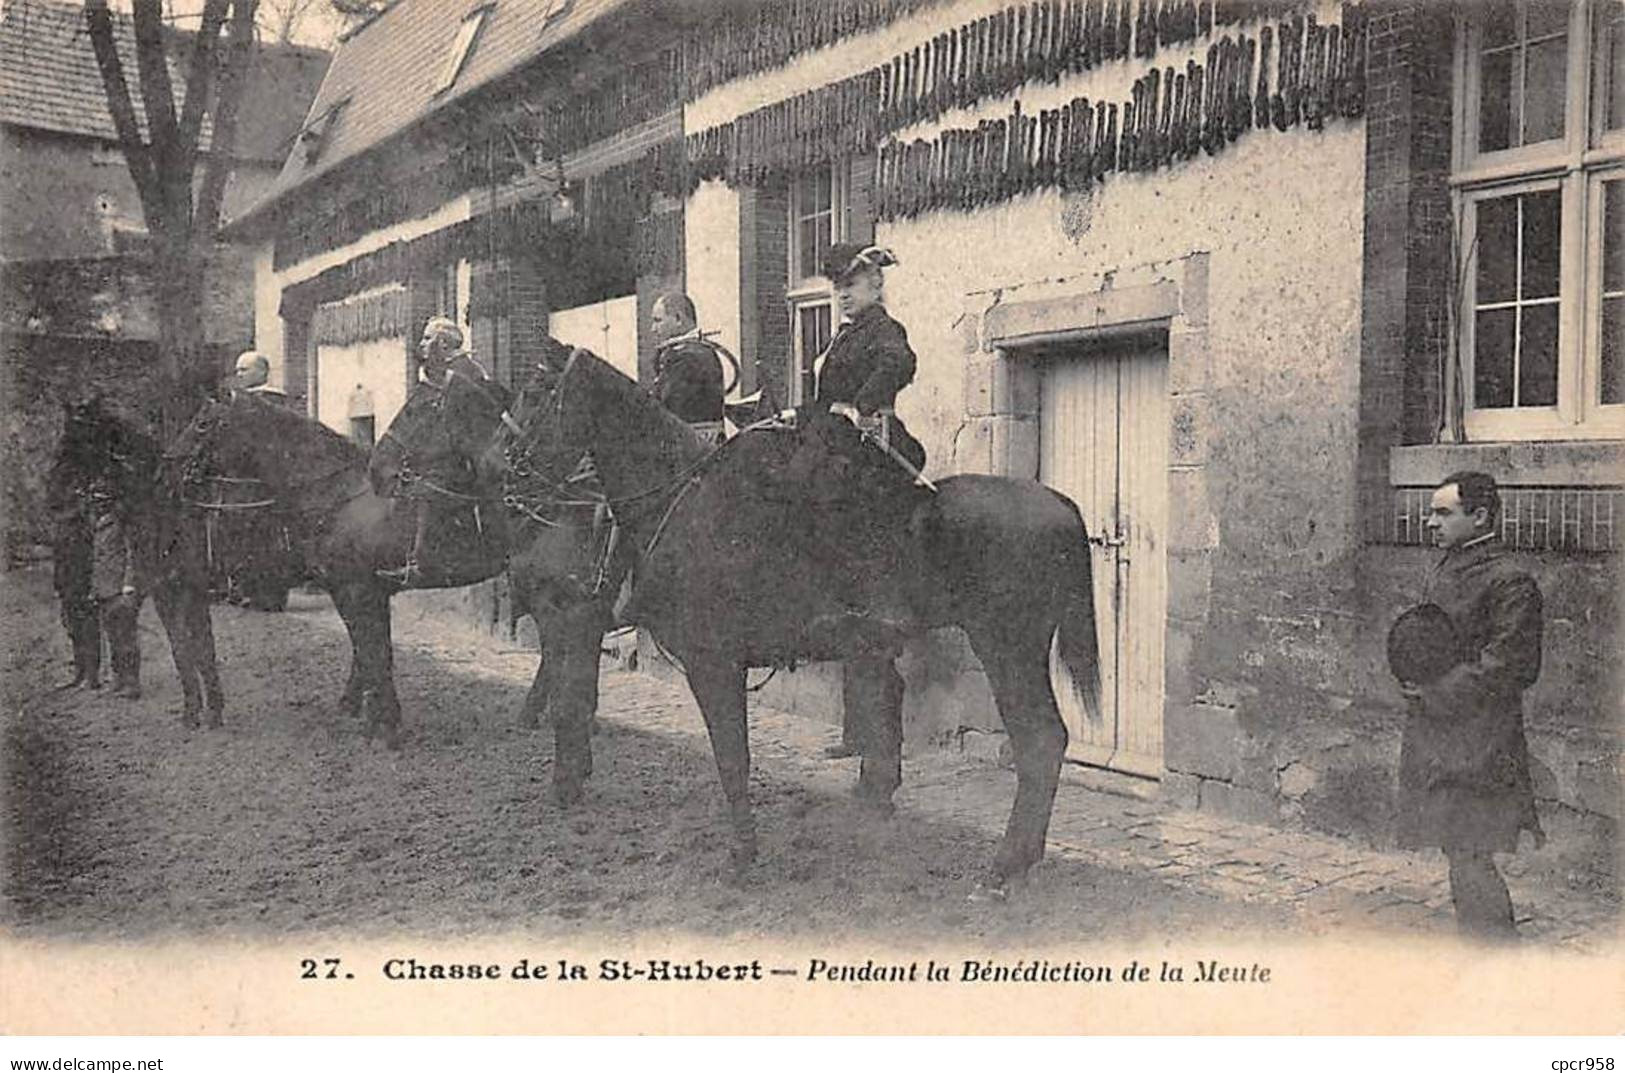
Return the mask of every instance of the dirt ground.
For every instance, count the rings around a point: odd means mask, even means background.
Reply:
[[[718,781],[697,711],[639,675],[609,670],[586,805],[564,812],[550,800],[551,735],[518,727],[516,714],[534,658],[460,632],[454,624],[397,621],[397,674],[408,730],[402,750],[390,753],[333,710],[349,657],[341,626],[325,598],[295,592],[289,612],[267,614],[216,605],[215,622],[229,707],[223,731],[188,731],[179,723],[179,694],[165,639],[149,606],[143,617],[144,697],[135,703],[99,693],[54,691],[71,674],[46,570],[36,567],[7,573],[3,587],[5,868],[0,910],[13,933],[44,938],[279,937],[305,933],[458,935],[520,930],[564,938],[590,935],[694,935],[1004,941],[1254,931],[1284,924],[1287,910],[1208,896],[1134,872],[1050,858],[1008,903],[974,904],[965,897],[995,848],[987,832],[910,810],[907,786],[895,819],[874,819],[843,795],[853,774],[839,764],[808,780],[774,758],[814,751],[825,731],[813,726],[801,741],[753,727],[761,863],[740,883],[730,873]],[[962,806],[1003,820],[1014,778],[994,780],[1005,792],[968,795]],[[919,777],[952,795],[956,767],[937,763]]]

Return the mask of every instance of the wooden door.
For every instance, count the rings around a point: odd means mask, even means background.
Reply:
[[[1089,720],[1063,680],[1057,680],[1057,695],[1070,737],[1068,755],[1073,760],[1155,778],[1162,773],[1162,721],[1166,619],[1167,438],[1166,352],[1160,337],[1154,341],[1082,343],[1053,352],[1045,363],[1042,384],[1040,480],[1077,502],[1090,533],[1098,636],[1102,666],[1102,711],[1098,720]]]

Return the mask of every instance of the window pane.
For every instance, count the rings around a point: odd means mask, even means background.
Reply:
[[[1483,56],[1481,71],[1479,151],[1490,152],[1508,148],[1511,144],[1512,131],[1511,84],[1512,62],[1516,54],[1513,50]]]
[[[1560,252],[1561,210],[1560,192],[1554,190],[1521,196],[1523,216],[1522,273],[1520,297],[1524,299],[1555,296],[1558,292]]]
[[[1519,11],[1508,3],[1484,7],[1479,57],[1479,151],[1497,151],[1563,137],[1567,74],[1569,4],[1560,0],[1532,0]]]
[[[1606,127],[1611,130],[1625,128],[1625,13],[1615,6],[1615,16],[1603,31],[1604,37],[1603,47],[1608,57],[1604,97],[1605,105]]]
[[[801,350],[809,369],[811,364],[828,344],[830,336],[830,308],[827,304],[802,308],[798,312],[800,324]]]
[[[832,221],[830,216],[826,215],[817,218],[814,222],[815,260],[815,273],[832,244]]]
[[[799,177],[796,181],[793,202],[793,210],[797,216],[808,216],[818,211],[818,182],[815,173]]]
[[[1567,41],[1565,36],[1533,44],[1528,48],[1524,102],[1524,132],[1521,144],[1529,144],[1562,137],[1564,130],[1564,111],[1566,96]]]
[[[1602,310],[1600,370],[1600,401],[1604,404],[1614,404],[1625,403],[1625,298],[1613,298],[1604,300]]]
[[[798,247],[797,279],[806,279],[817,275],[820,269],[819,260],[820,253],[817,242],[817,220],[803,219],[798,224]]]
[[[1473,365],[1474,381],[1473,404],[1479,408],[1504,408],[1513,404],[1513,340],[1517,313],[1514,309],[1479,310],[1475,325],[1475,351]]]
[[[1520,345],[1518,357],[1518,406],[1550,406],[1556,403],[1558,308],[1556,302],[1521,308]]]
[[[1477,304],[1513,301],[1516,297],[1517,235],[1517,210],[1518,200],[1517,196],[1480,201],[1477,206]]]
[[[814,211],[828,211],[832,208],[833,173],[826,169],[820,169],[815,176],[817,202]]]
[[[1604,199],[1603,242],[1603,290],[1609,292],[1625,290],[1625,180],[1611,180],[1603,184]]]

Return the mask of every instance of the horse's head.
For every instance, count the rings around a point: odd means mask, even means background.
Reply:
[[[462,373],[454,363],[442,387],[420,382],[374,449],[370,465],[375,481],[386,480],[406,467],[422,474],[448,474],[461,472],[478,465],[481,456],[501,429],[511,401],[505,388],[470,371]]]
[[[495,481],[516,471],[549,483],[561,482],[575,470],[590,443],[592,408],[569,403],[590,388],[589,377],[578,374],[578,356],[596,361],[587,351],[570,347],[546,336],[510,411],[518,432],[506,429],[488,445],[479,460],[481,478]]]

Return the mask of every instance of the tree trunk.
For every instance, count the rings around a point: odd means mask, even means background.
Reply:
[[[146,131],[141,131],[114,38],[113,17],[106,0],[85,0],[87,27],[120,141],[139,193],[152,244],[150,262],[159,331],[161,434],[168,440],[185,426],[218,370],[212,368],[205,343],[205,273],[209,270],[225,187],[231,167],[238,106],[253,52],[253,29],[257,0],[205,0],[201,28],[193,37],[184,99],[178,114],[170,75],[160,0],[133,0],[132,20]],[[196,203],[193,193],[206,113],[213,114],[213,127]],[[227,55],[222,59],[216,46],[230,11]]]

